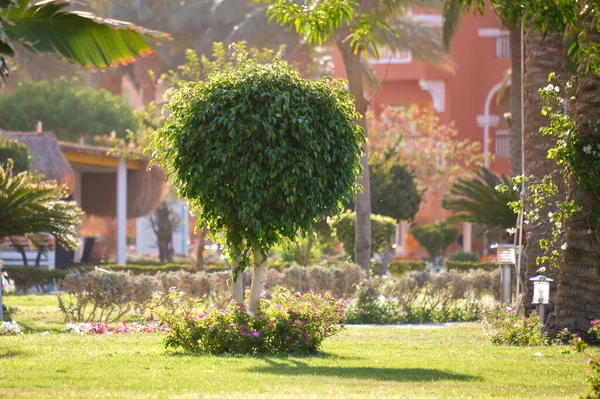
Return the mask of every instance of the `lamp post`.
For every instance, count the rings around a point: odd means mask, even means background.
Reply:
[[[550,291],[550,283],[554,280],[543,275],[539,275],[529,279],[533,282],[533,297],[532,304],[536,304],[536,310],[539,316],[542,323],[544,323],[545,313],[545,305],[549,303]]]
[[[497,250],[497,262],[501,268],[501,272],[500,276],[501,282],[501,302],[503,305],[510,304],[512,299],[511,284],[511,266],[515,264],[515,248],[514,244],[498,244],[494,246]]]

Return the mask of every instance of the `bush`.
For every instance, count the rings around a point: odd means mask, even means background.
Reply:
[[[33,289],[45,292],[48,292],[48,285],[52,283],[59,284],[62,279],[67,275],[67,271],[55,269],[42,269],[35,267],[19,267],[5,266],[4,269],[8,274],[8,278],[14,281],[16,292],[28,292]]]
[[[336,302],[331,295],[321,296],[309,293],[303,295],[296,293],[292,295],[284,290],[277,292],[271,300],[260,299],[257,315],[249,311],[243,305],[232,301],[223,309],[213,309],[204,314],[195,313],[194,308],[183,304],[182,293],[173,288],[169,297],[177,307],[175,313],[163,312],[158,323],[168,326],[168,334],[164,341],[167,348],[180,348],[189,353],[221,354],[225,353],[246,354],[266,353],[270,354],[303,353],[317,353],[324,339],[337,333],[343,328],[344,318],[343,302]]]
[[[372,323],[376,324],[389,323],[412,323],[466,321],[479,320],[485,308],[483,297],[499,290],[499,272],[446,273],[412,272],[398,278],[384,278],[376,277],[362,283],[349,303],[347,314],[349,323]]]
[[[168,263],[166,264],[130,264],[126,265],[110,264],[102,264],[97,267],[111,271],[120,272],[130,272],[136,275],[144,274],[149,275],[153,275],[160,272],[164,273],[180,271],[187,271],[191,272],[193,271],[191,266],[187,264]],[[96,267],[95,265],[88,265],[75,268],[72,270],[87,271],[94,271]]]
[[[0,135],[0,164],[6,164],[8,159],[13,159],[13,173],[19,173],[24,171],[28,171],[31,165],[31,157],[29,148],[26,145],[14,140],[4,137]]]
[[[135,123],[131,107],[123,97],[113,95],[106,90],[89,87],[77,79],[60,78],[54,81],[35,81],[23,82],[15,90],[0,97],[0,117],[3,129],[27,131],[31,129],[36,121],[43,121],[45,130],[54,132],[58,140],[78,141],[82,135],[92,139],[96,135],[108,135],[114,130],[118,137],[125,137],[126,131],[135,129]]]
[[[449,226],[443,222],[439,224],[430,224],[419,226],[414,226],[410,231],[415,239],[428,253],[431,261],[437,264],[442,256],[446,248],[456,240],[459,234],[459,230],[455,227]]]
[[[542,332],[542,324],[538,315],[534,311],[526,319],[516,314],[515,310],[509,308],[497,307],[492,309],[486,314],[482,324],[483,331],[493,344],[500,345],[531,346],[548,343],[548,339]]]
[[[389,266],[389,270],[392,275],[396,277],[400,277],[405,274],[413,271],[417,272],[421,272],[425,271],[427,267],[427,263],[424,261],[408,261],[402,260],[400,261],[394,261],[390,262]]]
[[[396,232],[396,221],[389,217],[371,214],[372,234],[372,252],[380,252],[384,251],[386,246],[392,243]],[[344,250],[348,256],[353,257],[354,253],[355,225],[355,212],[345,212],[332,220],[331,225],[335,235],[339,241],[343,244]]]
[[[113,322],[119,320],[131,310],[136,309],[143,313],[156,306],[171,306],[171,302],[166,299],[170,287],[175,287],[185,292],[184,299],[187,303],[198,298],[206,305],[224,306],[231,297],[231,272],[193,273],[182,271],[159,273],[152,275],[142,274],[136,275],[129,271],[106,273],[99,271],[83,272],[73,271],[65,277],[59,287],[65,292],[59,298],[59,307],[68,322],[94,322],[100,320],[104,322]],[[266,269],[264,276],[264,287],[270,291],[279,286],[283,286],[292,291],[307,292],[311,291],[322,295],[329,292],[336,298],[347,298],[352,295],[357,285],[366,275],[358,265],[347,264],[337,267],[312,266],[308,267],[292,266],[280,272],[275,269]],[[246,272],[242,275],[244,286],[250,286],[252,273]]]
[[[449,254],[445,260],[452,261],[469,262],[474,263],[478,263],[479,261],[479,256],[477,253],[469,252],[465,252],[461,250],[462,251],[457,251]]]
[[[454,261],[448,259],[444,260],[444,268],[449,271],[452,270],[458,271],[481,270],[492,271],[498,268],[500,265],[493,263],[484,263],[464,261]]]

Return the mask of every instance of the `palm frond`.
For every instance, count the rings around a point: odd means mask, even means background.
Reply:
[[[395,35],[383,30],[376,33],[380,39],[383,47],[394,53],[398,53],[406,51],[410,51],[414,57],[420,61],[433,64],[445,70],[452,71],[455,69],[455,64],[450,56],[444,48],[441,39],[441,35],[438,28],[433,27],[429,27],[408,18],[398,18],[389,23],[396,33]]]
[[[167,39],[167,34],[145,29],[126,22],[100,18],[89,12],[75,11],[68,11],[67,8],[77,3],[71,0],[46,0],[30,5],[29,0],[18,0],[17,4],[0,10],[0,17],[7,21],[0,26],[0,31],[5,37],[0,37],[5,52],[12,48],[11,42],[20,42],[32,51],[46,53],[56,53],[75,63],[91,68],[105,68],[119,64],[126,64],[134,61],[136,57],[142,56],[153,52],[149,42]]]
[[[13,176],[11,159],[6,166],[0,165],[0,242],[4,237],[17,236],[27,236],[38,233],[50,233],[55,235],[57,241],[68,248],[75,248],[78,243],[78,236],[75,228],[80,222],[81,211],[75,203],[63,201],[68,195],[66,187],[57,185],[53,182],[43,181],[40,175],[23,172]]]
[[[511,189],[502,193],[495,188],[499,185],[511,186],[509,179],[505,176],[498,177],[484,168],[476,173],[476,177],[470,179],[460,178],[452,187],[448,196],[443,201],[443,207],[455,213],[447,221],[452,222],[469,222],[483,225],[488,230],[499,228],[503,229],[514,227],[516,223],[516,215],[508,204],[519,199],[518,190]]]

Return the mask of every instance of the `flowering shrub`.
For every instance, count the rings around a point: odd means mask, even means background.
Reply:
[[[586,378],[589,386],[589,390],[583,398],[586,399],[600,399],[600,356],[596,355],[587,355],[589,356],[587,361],[591,368],[591,370],[586,370]],[[574,333],[571,342],[570,340],[571,347],[573,347],[576,352],[581,352],[585,354],[588,347],[588,345],[582,338],[575,334]],[[593,341],[597,341],[600,336],[600,320],[591,320],[591,327],[588,332],[589,338]]]
[[[185,352],[214,354],[227,353],[247,354],[260,353],[280,354],[285,353],[317,353],[324,339],[339,332],[343,327],[344,319],[344,306],[342,301],[337,301],[330,295],[321,296],[313,293],[301,294],[297,292],[293,295],[284,289],[277,290],[270,301],[261,297],[258,314],[254,314],[242,304],[232,301],[223,309],[214,308],[203,314],[196,314],[191,306],[182,301],[183,292],[172,289],[168,297],[178,306],[175,313],[163,312],[159,322],[167,326],[168,332],[165,342],[167,348],[182,348]]]
[[[67,324],[65,332],[69,333],[78,334],[120,334],[143,333],[154,333],[166,330],[160,325],[153,322],[145,325],[136,323],[127,324],[122,322],[114,329],[103,323],[77,323],[79,324],[71,323]]]
[[[204,305],[224,306],[231,297],[230,272],[203,273],[190,273],[183,271],[159,273],[153,276],[137,275],[127,272],[118,272],[106,273],[95,271],[80,273],[70,273],[63,280],[60,287],[65,294],[59,296],[59,307],[68,322],[90,322],[98,320],[105,322],[114,322],[120,320],[126,314],[135,309],[142,313],[147,313],[153,308],[160,306],[174,310],[172,302],[167,297],[170,287],[175,286],[185,293],[181,300],[187,301],[198,298],[202,299]],[[335,298],[348,298],[355,291],[355,287],[365,276],[361,268],[353,263],[334,267],[316,266],[306,267],[292,266],[281,272],[270,268],[264,274],[264,288],[270,293],[275,287],[283,286],[293,291],[305,292],[312,291],[321,295],[330,291]],[[242,277],[245,287],[251,284],[251,273],[244,273]]]
[[[14,335],[21,334],[21,332],[20,328],[16,322],[14,321],[6,321],[0,323],[0,335]]]
[[[538,315],[534,311],[526,318],[517,315],[514,309],[498,307],[490,310],[486,315],[482,323],[482,328],[484,332],[493,344],[502,345],[531,346],[551,343],[542,331],[542,324]]]
[[[348,307],[347,314],[348,322],[358,324],[392,324],[410,322],[414,323],[433,322],[468,321],[479,319],[485,308],[483,300],[483,295],[489,295],[495,292],[499,278],[497,271],[491,272],[478,271],[469,273],[445,272],[440,273],[418,272],[409,273],[397,278],[385,278],[375,277],[370,280],[364,280],[359,286]]]

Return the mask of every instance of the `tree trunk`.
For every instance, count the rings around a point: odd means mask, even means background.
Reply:
[[[197,250],[196,271],[205,271],[205,264],[203,254],[204,249],[206,241],[206,235],[208,234],[208,230],[205,223],[201,229],[198,236],[199,240]],[[235,263],[232,267],[236,267]]]
[[[567,179],[567,191],[570,195],[570,199],[576,200],[580,208],[565,221],[565,238],[567,249],[559,265],[559,279],[554,313],[550,315],[547,326],[552,336],[566,327],[571,333],[577,333],[585,337],[590,327],[590,320],[600,319],[600,293],[599,276],[600,241],[598,240],[599,224],[594,215],[598,208],[600,189],[582,190],[577,183],[577,176],[572,172]],[[594,74],[591,70],[586,72],[585,62],[578,66],[574,110],[578,134],[583,142],[600,143],[600,134],[595,126],[600,118],[600,75]],[[592,17],[588,12],[583,21],[589,36],[587,40],[600,45],[600,32],[592,28]]]
[[[235,276],[234,271],[239,265],[239,261],[237,259],[233,259],[231,264],[232,280],[232,299],[239,303],[243,303],[244,299],[243,280],[243,272],[240,271],[237,275],[237,279]]]
[[[262,291],[264,271],[265,271],[265,260],[260,251],[255,249],[253,252],[254,264],[253,276],[251,286],[250,301],[249,310],[255,313],[258,311],[258,305]]]
[[[521,109],[522,105],[521,100],[521,29],[519,25],[510,30],[510,36],[511,66],[512,72],[510,94],[510,102],[511,118],[509,142],[510,142],[510,170],[511,178],[522,174],[522,126]]]
[[[371,197],[368,158],[368,146],[366,142],[363,146],[363,155],[361,159],[361,165],[363,169],[363,174],[357,181],[363,187],[363,191],[356,194],[355,207],[356,216],[355,227],[355,252],[354,261],[364,269],[368,274],[370,269],[371,247]],[[342,56],[348,80],[350,92],[355,98],[355,104],[357,112],[362,116],[357,122],[364,130],[365,135],[367,138],[367,130],[366,115],[368,103],[364,95],[362,69],[360,61],[362,51],[355,53],[348,43],[343,41],[344,37],[338,36],[337,46]]]
[[[381,265],[380,274],[382,276],[386,276],[388,272],[388,266],[391,261],[394,260],[395,256],[395,251],[392,245],[388,245],[385,249],[383,253]]]
[[[547,118],[541,114],[542,101],[538,91],[548,84],[548,75],[553,72],[560,74],[563,68],[563,41],[560,33],[548,32],[544,37],[540,31],[529,28],[525,37],[526,57],[524,83],[525,113],[525,126],[523,134],[525,167],[524,174],[532,177],[532,183],[540,183],[545,176],[553,174],[556,170],[555,160],[548,158],[548,150],[556,145],[556,138],[552,136],[544,136],[540,133],[540,129],[547,124]],[[538,266],[536,259],[544,254],[539,245],[541,239],[552,241],[552,230],[548,223],[536,223],[531,220],[529,224],[524,225],[526,238],[525,257],[526,264],[525,275],[525,294],[523,298],[523,308],[528,312],[532,310],[533,283],[528,279],[537,275]],[[548,213],[557,211],[555,206],[546,206],[539,210],[540,220],[549,221]],[[536,207],[530,200],[531,193],[526,189],[524,203],[526,212]],[[549,203],[554,203],[557,199],[549,197]],[[554,182],[559,185],[559,178],[555,175]]]

